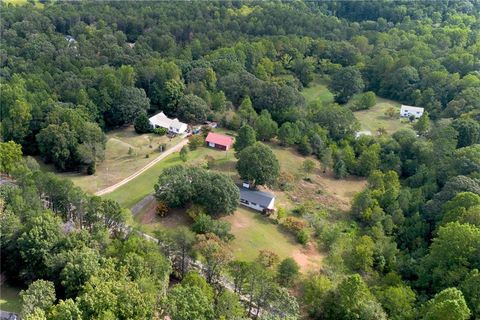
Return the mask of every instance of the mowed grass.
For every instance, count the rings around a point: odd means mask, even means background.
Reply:
[[[137,134],[132,127],[129,127],[112,131],[107,134],[107,140],[105,152],[105,159],[97,165],[97,172],[93,175],[88,175],[76,172],[59,173],[59,175],[71,180],[76,185],[86,192],[92,193],[110,186],[124,179],[139,170],[160,155],[159,145],[167,143],[167,149],[180,141],[179,137],[170,140],[168,137],[151,134]],[[44,169],[54,171],[53,165],[43,166]]]
[[[104,198],[116,200],[123,207],[130,208],[149,194],[154,193],[154,186],[157,181],[159,176],[164,169],[177,165],[184,164],[180,158],[178,151],[159,162],[136,178],[112,192],[104,196]],[[188,153],[186,165],[200,165],[206,162],[205,156],[211,156],[219,161],[227,161],[230,159],[234,158],[233,151],[225,152],[205,147],[201,147]]]
[[[399,117],[400,103],[390,100],[377,97],[377,104],[367,110],[358,111],[354,112],[355,117],[358,119],[361,125],[361,130],[366,130],[371,131],[373,135],[380,128],[384,128],[388,134],[392,134],[402,128],[407,127],[411,127],[408,121]],[[390,107],[394,107],[396,111],[396,116],[393,118],[386,116],[385,113]]]
[[[319,101],[322,103],[328,103],[333,102],[334,98],[333,93],[329,91],[324,81],[317,79],[309,83],[309,86],[303,89],[302,93],[308,106],[312,102]]]
[[[17,313],[20,313],[21,309],[21,303],[19,295],[20,289],[12,287],[4,283],[0,284],[0,310]]]
[[[232,215],[221,218],[232,224],[232,233],[235,237],[231,245],[235,258],[242,260],[251,261],[257,257],[260,250],[269,250],[276,253],[282,258],[291,257],[294,251],[298,250],[300,246],[292,236],[282,231],[280,226],[273,223],[259,213],[239,206],[237,211]]]

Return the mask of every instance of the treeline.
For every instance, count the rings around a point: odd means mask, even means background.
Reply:
[[[232,213],[239,201],[239,191],[229,177],[199,168],[175,167],[160,176],[156,189],[158,198],[172,206],[191,201],[197,205],[187,211],[195,220],[191,228],[161,229],[155,231],[156,239],[128,226],[130,211],[121,208],[117,202],[85,194],[69,180],[63,180],[50,173],[42,173],[33,157],[22,158],[21,145],[8,142],[0,144],[0,171],[3,175],[0,190],[0,240],[1,269],[7,283],[23,289],[20,293],[22,319],[32,320],[55,319],[149,319],[168,316],[176,320],[203,319],[298,319],[299,306],[295,297],[286,290],[299,278],[299,267],[292,258],[281,260],[275,253],[263,250],[253,262],[235,261],[228,242],[233,239],[228,222],[211,219],[211,214]],[[200,196],[205,185],[210,187],[205,198]],[[187,182],[193,177],[193,184]]]
[[[28,154],[40,154],[48,162],[53,162],[61,171],[82,168],[93,174],[97,162],[102,160],[104,137],[101,131],[131,123],[138,117],[161,110],[189,122],[202,122],[206,119],[219,120],[232,127],[240,127],[233,114],[248,95],[257,114],[267,110],[279,127],[286,122],[302,121],[309,113],[322,114],[319,105],[308,108],[299,92],[318,74],[330,82],[338,103],[345,103],[358,93],[368,89],[379,95],[426,108],[432,118],[455,117],[468,113],[478,121],[480,80],[477,71],[479,67],[478,3],[465,1],[461,3],[441,2],[427,5],[423,3],[391,5],[387,2],[270,3],[221,2],[132,4],[128,3],[47,3],[42,10],[31,5],[17,6],[2,4],[1,114],[3,139],[20,143]],[[321,126],[332,121],[313,117],[313,121]],[[85,123],[77,127],[72,120]],[[334,139],[341,139],[333,132]]]

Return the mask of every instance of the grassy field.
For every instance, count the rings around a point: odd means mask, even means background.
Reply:
[[[290,235],[281,231],[279,226],[274,224],[269,220],[260,214],[251,210],[241,207],[232,215],[222,218],[232,224],[232,232],[236,238],[231,242],[235,257],[242,260],[251,260],[255,259],[261,249],[267,249],[276,253],[283,258],[291,256],[293,251],[299,247],[294,238]]]
[[[171,140],[165,136],[160,136],[153,134],[138,135],[131,126],[127,128],[115,130],[108,133],[105,154],[105,160],[97,165],[97,172],[93,175],[72,172],[66,173],[59,173],[59,175],[69,179],[86,192],[94,193],[99,190],[103,189],[124,179],[140,169],[150,162],[160,154],[159,147],[161,143],[166,143],[167,147],[172,146],[180,141],[179,137],[175,138]],[[49,166],[43,165],[45,170],[54,170],[53,166]],[[145,155],[149,155],[148,159]]]
[[[377,104],[367,110],[365,110],[354,112],[354,114],[359,121],[361,125],[361,130],[367,130],[375,133],[378,128],[382,127],[386,129],[387,133],[391,134],[400,129],[404,127],[409,127],[410,124],[399,118],[399,113],[400,103],[390,100],[377,97]],[[396,117],[390,118],[385,115],[386,110],[390,108],[390,107],[394,107],[398,111]]]
[[[333,94],[329,90],[326,85],[325,81],[319,80],[321,79],[316,79],[309,84],[309,86],[303,89],[302,93],[305,98],[307,105],[312,102],[317,101],[321,101],[322,103],[326,103],[333,102],[334,98]]]
[[[2,0],[0,1],[6,4],[19,5],[24,5],[28,3],[28,0]],[[43,8],[44,6],[44,4],[37,0],[35,0],[35,6],[38,8]]]
[[[146,196],[152,193],[154,185],[157,181],[158,177],[164,169],[172,166],[181,164],[183,163],[180,158],[178,153],[174,153],[158,163],[146,171],[142,174],[125,185],[104,196],[106,198],[115,200],[120,203],[120,205],[126,208],[130,208]],[[228,153],[204,147],[201,147],[188,153],[188,165],[200,165],[206,162],[205,156],[211,156],[221,163],[233,158],[234,156],[232,151],[228,152]]]
[[[0,310],[18,313],[20,313],[21,309],[21,304],[20,300],[19,295],[20,290],[2,283],[1,285],[0,283]]]

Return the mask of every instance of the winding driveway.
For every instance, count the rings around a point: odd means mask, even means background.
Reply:
[[[175,152],[179,151],[181,148],[187,144],[189,140],[186,137],[177,144],[171,148],[165,151],[152,161],[138,171],[119,182],[113,185],[101,190],[97,191],[94,195],[100,196],[109,193],[113,191],[134,179],[159,162],[164,159],[168,156]]]

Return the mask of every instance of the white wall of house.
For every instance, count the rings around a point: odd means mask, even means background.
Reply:
[[[240,203],[241,204],[245,206],[253,209],[258,211],[262,211],[265,209],[260,206],[260,205],[249,202],[246,202],[241,200]]]
[[[414,118],[419,118],[423,115],[424,111],[424,108],[411,106],[403,105],[402,104],[400,111],[400,116],[403,117],[409,117],[412,115],[416,117]]]

